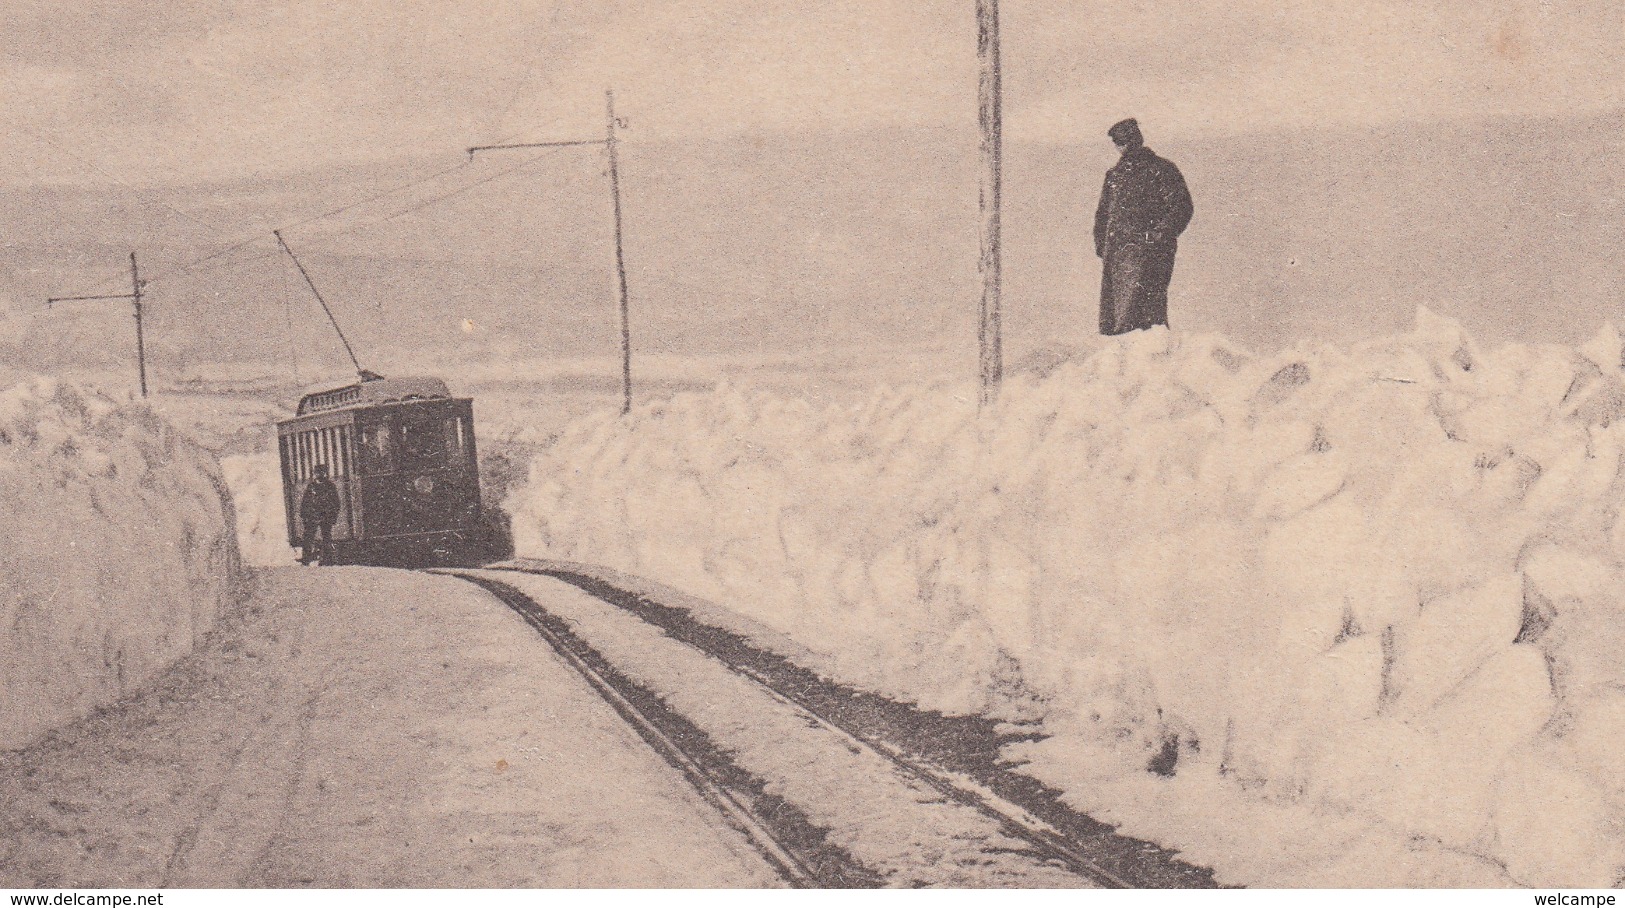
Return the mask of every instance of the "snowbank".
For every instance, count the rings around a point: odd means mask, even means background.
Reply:
[[[0,749],[23,746],[49,729],[129,694],[194,646],[231,598],[238,561],[231,502],[214,459],[140,404],[120,405],[49,379],[32,379],[0,392],[0,523],[6,535],[0,571]]]
[[[285,566],[293,562],[295,550],[288,546],[285,512],[278,459],[276,453],[260,453],[221,457],[221,468],[235,504],[237,544],[245,564],[257,566]]]
[[[831,675],[947,711],[1041,711],[1049,740],[1025,749],[1030,771],[1084,798],[1105,783],[1196,786],[1242,802],[1371,820],[1400,841],[1416,839],[1501,867],[1522,885],[1608,886],[1625,864],[1625,528],[1625,352],[1612,326],[1580,350],[1526,345],[1481,352],[1455,324],[1421,310],[1414,333],[1345,350],[1321,347],[1257,358],[1214,337],[1145,332],[1047,372],[1010,379],[996,408],[979,419],[971,386],[883,390],[861,407],[816,407],[801,400],[728,388],[578,422],[547,446],[510,502],[520,554],[593,562],[650,577],[747,614],[822,654]],[[1199,837],[1147,797],[1107,812],[1172,844]]]

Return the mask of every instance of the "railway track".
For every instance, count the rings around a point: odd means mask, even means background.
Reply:
[[[1110,828],[1068,810],[1036,781],[992,767],[949,766],[920,752],[934,749],[917,741],[900,744],[877,725],[877,701],[896,711],[912,709],[835,685],[723,629],[698,621],[684,609],[666,606],[582,573],[508,562],[477,571],[437,571],[481,586],[522,616],[619,714],[755,847],[789,885],[799,887],[844,887],[880,885],[881,879],[830,842],[794,807],[765,794],[763,782],[738,767],[690,722],[667,707],[656,695],[622,674],[556,616],[515,587],[489,576],[494,572],[542,576],[567,582],[706,654],[846,744],[877,755],[899,772],[953,803],[973,810],[994,822],[1001,833],[1022,843],[1036,859],[1062,868],[1098,887],[1120,888],[1214,887],[1210,872],[1185,864],[1157,846],[1115,835]],[[915,727],[957,720],[917,715]],[[1007,737],[982,743],[981,751],[995,753]]]
[[[880,879],[832,844],[796,808],[767,793],[765,783],[738,766],[700,729],[661,702],[659,697],[609,664],[600,653],[571,630],[567,624],[517,588],[493,579],[461,571],[438,571],[482,587],[517,613],[667,762],[735,829],[740,833],[786,883],[795,888],[849,888],[879,885]]]

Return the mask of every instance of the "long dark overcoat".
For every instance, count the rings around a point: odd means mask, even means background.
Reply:
[[[1188,188],[1177,166],[1142,146],[1124,153],[1106,175],[1096,215],[1094,233],[1096,252],[1103,260],[1100,320],[1101,334],[1116,335],[1167,323],[1167,294],[1177,250],[1177,239],[1187,226],[1194,212]]]
[[[335,484],[329,478],[318,476],[310,481],[302,497],[300,508],[300,519],[308,526],[330,527],[335,523],[340,511],[340,498]]]

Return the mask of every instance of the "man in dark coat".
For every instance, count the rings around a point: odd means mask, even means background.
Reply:
[[[1158,325],[1167,325],[1167,290],[1171,279],[1179,234],[1187,227],[1194,210],[1185,181],[1176,166],[1146,148],[1136,120],[1126,119],[1112,126],[1108,132],[1121,154],[1120,161],[1107,172],[1096,214],[1094,234],[1096,253],[1103,259],[1100,325],[1102,335],[1117,335]]]
[[[314,476],[308,484],[302,497],[300,507],[300,516],[303,526],[302,552],[301,563],[308,565],[319,558],[324,565],[331,561],[331,532],[340,510],[340,500],[336,486],[328,476],[328,467],[324,464],[317,464],[314,468]],[[319,532],[321,542],[318,550],[317,539]]]

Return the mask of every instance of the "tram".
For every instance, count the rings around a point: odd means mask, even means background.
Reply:
[[[506,535],[482,510],[472,399],[453,397],[442,379],[421,377],[389,379],[364,371],[356,383],[304,394],[293,418],[276,423],[289,545],[299,547],[306,537],[299,504],[320,466],[338,489],[339,510],[323,563],[408,566],[472,564],[503,556]]]

